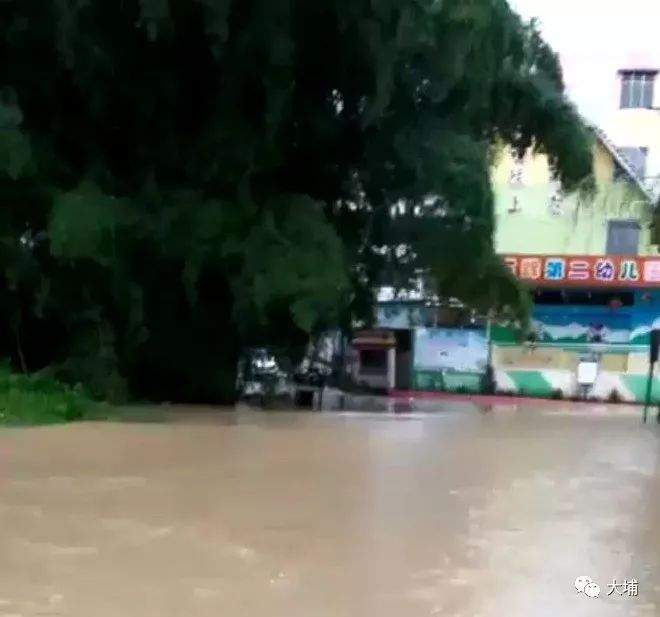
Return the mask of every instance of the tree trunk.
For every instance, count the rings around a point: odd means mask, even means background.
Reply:
[[[14,329],[17,349],[18,354],[21,366],[21,369],[24,374],[27,374],[28,372],[26,360],[24,355],[21,342],[20,331],[20,326],[17,324]]]

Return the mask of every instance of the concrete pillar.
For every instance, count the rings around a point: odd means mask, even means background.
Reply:
[[[387,352],[387,386],[389,390],[393,390],[396,386],[396,348],[390,348]]]

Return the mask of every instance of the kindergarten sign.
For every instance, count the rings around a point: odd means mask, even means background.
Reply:
[[[507,255],[502,257],[506,265],[518,279],[533,286],[560,287],[570,286],[579,287],[639,288],[644,287],[660,287],[660,257],[600,256],[564,256],[542,255]]]

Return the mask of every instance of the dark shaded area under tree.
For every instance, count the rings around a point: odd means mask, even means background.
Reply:
[[[578,187],[591,170],[589,137],[565,96],[558,61],[532,24],[524,24],[503,0],[184,0],[6,1],[0,4],[0,318],[4,333],[0,348],[20,370],[47,370],[67,382],[83,382],[96,397],[224,402],[232,399],[236,359],[240,346],[269,343],[301,351],[311,333],[328,326],[349,327],[355,318],[369,319],[375,283],[407,284],[421,268],[431,273],[439,289],[478,308],[494,308],[524,320],[530,301],[493,255],[490,165],[495,147],[508,143],[522,151],[531,145],[546,152],[566,188]]]

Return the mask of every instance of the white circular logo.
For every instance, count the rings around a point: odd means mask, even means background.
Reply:
[[[575,587],[578,593],[581,593],[585,591],[585,587],[589,584],[593,582],[591,577],[587,576],[581,576],[576,578],[575,583]]]

